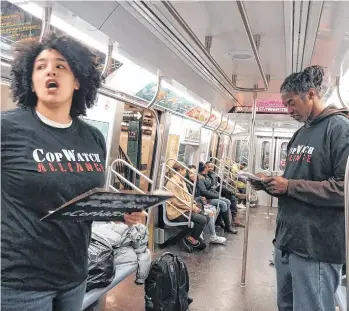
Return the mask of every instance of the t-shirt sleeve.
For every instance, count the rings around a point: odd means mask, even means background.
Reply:
[[[13,161],[13,158],[16,153],[16,148],[18,141],[22,139],[23,132],[19,132],[18,126],[17,125],[18,121],[16,117],[17,113],[14,109],[9,111],[3,112],[1,114],[1,167],[9,167]],[[24,145],[26,143],[25,141],[21,143]]]

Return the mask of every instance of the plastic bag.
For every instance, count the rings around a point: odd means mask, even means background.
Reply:
[[[87,286],[86,291],[89,291],[95,288],[105,288],[111,283],[115,276],[114,255],[113,249],[109,242],[99,235],[92,231],[92,237],[88,252],[88,257],[89,261],[88,265],[89,273],[87,281]]]

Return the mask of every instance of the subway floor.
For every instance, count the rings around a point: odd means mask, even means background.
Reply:
[[[269,261],[272,257],[272,241],[274,234],[275,226],[276,208],[270,211],[275,214],[270,216],[269,220],[266,216],[266,208],[262,207],[251,208],[250,216],[249,237],[246,282],[246,287],[242,288],[240,284],[242,264],[242,255],[244,235],[244,229],[240,228],[238,235],[226,235],[227,241],[226,246],[216,245],[209,245],[203,252],[189,254],[183,251],[176,245],[155,253],[155,258],[165,251],[170,251],[179,255],[185,260],[190,274],[190,295],[194,300],[188,311],[276,311],[276,284],[274,267],[269,265]],[[108,293],[103,304],[105,305],[97,311],[145,311],[143,286],[134,285],[135,278],[133,274]]]

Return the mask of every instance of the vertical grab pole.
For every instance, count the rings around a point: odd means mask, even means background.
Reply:
[[[220,185],[219,194],[217,210],[219,208],[221,199],[222,190],[224,179],[225,163],[224,159],[226,150],[226,146],[223,140],[223,146],[222,159],[221,166],[223,162],[222,175],[219,174],[219,172],[218,172],[218,176],[220,176]],[[227,122],[227,123],[225,127],[219,134],[219,138],[221,139],[225,134],[223,134],[226,129],[228,126],[230,117],[228,113]]]
[[[212,104],[210,104],[210,112],[208,118],[205,123],[201,124],[199,128],[199,152],[196,163],[196,177],[193,184],[193,188],[191,200],[191,206],[193,207],[194,202],[195,200],[195,196],[197,181],[199,177],[199,170],[200,154],[201,136],[201,134],[202,128],[206,126],[209,122],[211,118],[212,114]],[[191,222],[192,210],[191,208],[188,223],[188,227],[192,226],[191,225]]]
[[[154,161],[153,171],[152,178],[151,178],[153,182],[151,185],[151,192],[152,192],[156,189],[158,173],[159,171],[161,153],[162,137],[162,136],[160,132],[160,121],[158,115],[158,114],[154,108],[149,108],[149,109],[153,115],[156,123],[156,147]],[[154,225],[155,212],[154,209],[151,209],[148,214],[147,226],[148,228],[149,233],[148,242],[148,247],[152,253],[155,251]]]
[[[275,155],[275,151],[274,153],[275,147],[275,126],[276,125],[272,124],[272,132],[271,151],[271,155],[270,159],[271,165],[271,171],[273,177],[274,175]],[[267,212],[263,214],[266,214],[266,219],[270,219],[270,215],[273,213],[270,213],[270,209],[272,208],[273,200],[273,196],[270,196],[269,203],[267,208]]]
[[[223,120],[223,112],[221,112],[220,121],[219,125],[212,131],[217,133],[217,131],[221,125]],[[220,205],[221,193],[221,187],[222,189],[221,185],[223,184],[220,184],[220,189],[218,201],[217,207],[218,209]],[[220,134],[218,134],[219,139],[220,138]],[[219,148],[219,145],[218,146]]]
[[[246,220],[244,234],[243,254],[242,265],[241,283],[241,287],[246,287],[246,276],[247,258],[248,244],[249,222],[250,201],[251,195],[251,186],[249,182],[247,185],[247,193],[246,216]],[[250,128],[249,148],[248,167],[249,172],[253,174],[253,165],[252,165],[254,157],[255,147],[254,141],[255,139],[255,128],[256,112],[256,108],[257,92],[253,92],[253,99],[252,114]],[[256,90],[258,87],[258,85],[255,85]]]
[[[345,187],[344,191],[345,201],[345,227],[346,247],[346,269],[348,269],[349,261],[349,238],[348,240],[349,232],[349,156],[348,158],[346,167],[345,180]],[[347,303],[346,309],[349,310],[349,283],[348,274],[347,272],[346,283],[346,305]]]

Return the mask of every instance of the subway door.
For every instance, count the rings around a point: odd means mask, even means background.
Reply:
[[[255,173],[262,173],[266,175],[270,175],[272,171],[273,166],[272,161],[271,151],[272,147],[272,139],[268,137],[257,137],[256,146],[255,169]],[[270,205],[270,196],[266,192],[262,191],[258,191],[258,205],[262,206],[266,206]]]
[[[275,176],[282,176],[284,172],[286,164],[287,154],[287,146],[289,142],[289,139],[285,138],[277,138],[275,142],[275,158],[273,170]],[[278,204],[278,200],[275,196],[273,199],[272,206],[277,208]]]

